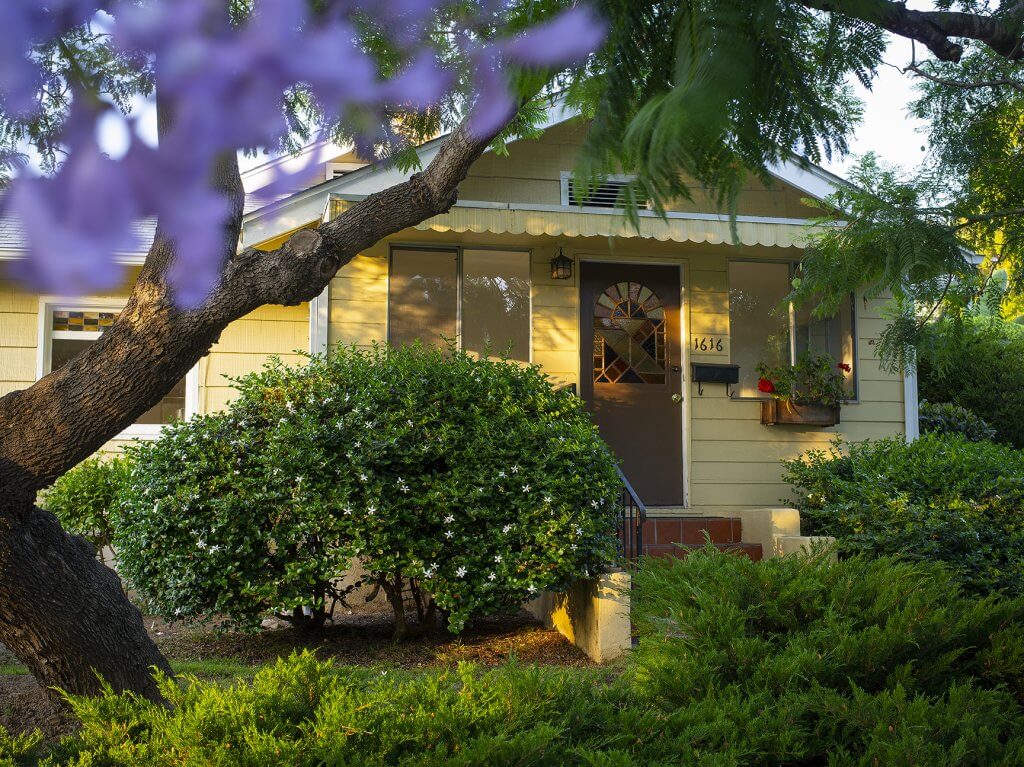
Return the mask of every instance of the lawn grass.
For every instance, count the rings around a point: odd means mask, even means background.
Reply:
[[[214,680],[221,679],[250,678],[260,667],[232,661],[216,659],[205,660],[193,660],[171,661],[171,665],[175,673],[195,676],[202,679]],[[16,663],[0,664],[0,676],[21,676],[28,675],[29,671],[25,666]]]

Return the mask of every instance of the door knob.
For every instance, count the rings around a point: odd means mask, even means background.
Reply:
[[[671,395],[671,400],[672,402],[677,404],[681,402],[683,398],[681,394],[676,393],[676,394]]]

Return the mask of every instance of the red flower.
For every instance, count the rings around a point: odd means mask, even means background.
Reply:
[[[837,368],[841,370],[846,373],[850,373],[852,369],[850,364],[843,362],[837,363]]]
[[[758,390],[763,393],[772,393],[775,391],[775,387],[773,383],[768,379],[764,378],[760,378],[758,382]]]

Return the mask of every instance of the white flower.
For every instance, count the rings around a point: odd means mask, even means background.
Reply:
[[[286,409],[290,412],[294,413],[295,411],[295,407],[293,403],[289,401],[289,402],[286,403]]]
[[[570,550],[575,551],[578,549],[577,545],[574,543],[569,546]]]
[[[581,527],[577,526],[574,528],[574,532],[578,535],[582,535],[583,531]]]
[[[406,422],[409,427],[413,427],[414,426],[414,422],[410,419],[407,419],[407,422]]]
[[[517,465],[513,465],[511,468],[511,472],[514,474],[518,474],[521,468]]]
[[[409,487],[406,483],[404,479],[398,477],[397,484],[398,482],[398,487],[401,492],[406,493],[409,491]]]
[[[346,515],[351,515],[351,508],[347,507],[343,508],[343,513]]]
[[[451,524],[454,520],[454,516],[450,514],[444,517],[443,520],[445,524]]]
[[[526,484],[522,486],[522,491],[525,493],[529,493],[532,487],[528,484]]]
[[[208,550],[211,552],[209,553],[215,553],[221,550],[221,546],[215,544],[215,545],[210,546]]]
[[[505,471],[501,471],[498,473],[498,477],[501,478],[505,478],[507,475]]]
[[[303,477],[300,475],[295,478],[296,483],[300,483],[303,481]]]
[[[376,509],[375,505],[371,505],[367,507],[367,513],[371,515],[375,513]]]
[[[528,587],[527,592],[532,595],[536,593],[537,592],[537,588],[536,587],[532,585]]]
[[[357,441],[353,443],[353,445],[356,449],[357,448],[361,447],[361,441]]]
[[[467,573],[467,569],[461,565],[456,571],[456,576],[460,578],[464,577]]]
[[[494,560],[497,564],[502,562],[502,555],[498,554],[499,555],[495,555]]]
[[[488,580],[493,581],[495,581],[497,577],[496,574],[492,572],[488,576]]]
[[[591,501],[591,506],[595,509],[599,507],[599,503],[596,499]]]
[[[453,538],[454,536],[454,532],[450,530],[446,530],[445,533],[445,537],[449,539]]]
[[[552,502],[553,498],[549,495],[545,495],[543,498],[544,502],[549,504]]]
[[[506,524],[502,529],[502,533],[507,533],[512,529],[512,525],[510,524]]]
[[[359,476],[359,477],[362,482],[366,482],[368,479],[368,477],[366,473],[361,472]]]

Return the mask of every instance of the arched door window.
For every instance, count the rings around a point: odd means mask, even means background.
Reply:
[[[620,282],[609,287],[595,300],[594,312],[594,383],[665,384],[665,309],[656,293],[642,284],[634,282]]]

